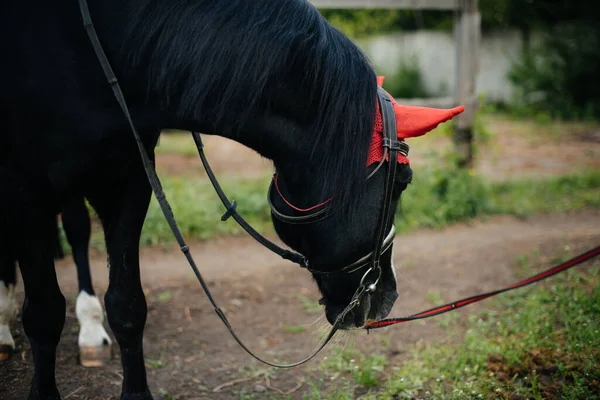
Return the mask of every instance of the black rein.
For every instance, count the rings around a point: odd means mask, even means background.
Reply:
[[[382,89],[378,87],[378,97],[383,123],[383,141],[384,153],[383,158],[374,171],[369,174],[368,179],[382,166],[389,155],[389,160],[385,185],[385,196],[381,213],[374,250],[369,255],[337,272],[350,273],[369,266],[349,304],[337,318],[329,334],[318,348],[308,357],[298,362],[290,364],[275,364],[262,359],[249,350],[236,334],[224,313],[217,305],[203,277],[199,271],[175,219],[151,160],[133,122],[117,79],[103,50],[92,22],[86,0],[78,0],[84,27],[110,86],[127,120],[136,141],[147,177],[163,213],[181,249],[215,311],[233,338],[250,356],[267,365],[280,368],[289,368],[301,365],[312,359],[324,348],[334,335],[343,319],[354,307],[358,305],[365,294],[374,291],[381,276],[381,267],[379,263],[382,249],[387,249],[393,239],[393,223],[391,232],[386,236],[387,222],[392,212],[392,195],[397,163],[398,151],[405,155],[409,152],[406,143],[399,141],[395,134],[395,115],[389,95]],[[599,255],[600,246],[555,267],[506,288],[470,297],[402,318],[391,318],[367,324],[365,328],[369,330],[418,319],[422,319],[447,312],[487,298],[503,292],[519,288],[549,277]],[[281,248],[258,233],[237,213],[235,201],[231,203],[222,190],[204,154],[202,142],[198,133],[194,132],[192,134],[205,169],[219,197],[227,210],[221,219],[225,220],[232,217],[254,238],[265,247],[284,258],[308,269],[308,262],[302,255]],[[289,217],[276,211],[270,203],[274,217],[284,220]],[[369,283],[366,278],[372,273],[376,275],[375,281]],[[330,274],[327,272],[309,270],[313,273]],[[299,221],[292,219],[284,222],[295,223]]]
[[[374,289],[381,275],[381,269],[379,265],[380,252],[385,234],[385,222],[391,207],[391,195],[397,162],[390,162],[385,186],[386,194],[375,250],[372,254],[371,266],[365,274],[351,301],[346,308],[337,318],[330,332],[320,346],[309,356],[301,361],[289,364],[277,364],[262,359],[249,350],[237,335],[224,313],[217,304],[212,295],[190,252],[189,248],[178,226],[152,162],[133,122],[122,91],[116,77],[100,43],[91,18],[86,0],[79,0],[79,5],[84,27],[108,82],[112,89],[115,97],[126,118],[135,139],[147,177],[167,222],[182,251],[216,313],[234,339],[250,356],[267,365],[280,368],[291,368],[304,364],[316,356],[327,344],[337,331],[340,324],[348,313],[359,304],[361,299],[364,294]],[[193,137],[203,164],[216,191],[227,210],[223,216],[222,220],[232,217],[253,237],[270,250],[284,258],[292,261],[307,268],[307,260],[301,255],[281,248],[256,232],[236,211],[236,202],[231,203],[223,192],[214,175],[203,152],[203,146],[198,133],[193,132]],[[385,91],[379,90],[378,96],[384,121],[384,137],[386,131],[388,136],[384,138],[384,146],[390,156],[390,160],[396,160],[400,146],[396,136],[389,131],[395,132],[395,117],[390,99]],[[368,274],[376,270],[377,276],[375,281],[367,285],[365,281]]]

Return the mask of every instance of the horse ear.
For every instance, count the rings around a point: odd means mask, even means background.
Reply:
[[[450,109],[437,109],[424,107],[406,106],[400,105],[392,98],[396,117],[397,135],[400,138],[419,137],[433,130],[441,123],[448,121],[464,111],[464,107],[461,106]],[[377,76],[377,82],[378,86],[382,87],[386,76]]]
[[[448,121],[464,111],[464,107],[461,106],[450,109],[436,109],[432,108],[400,105],[393,101],[396,118],[397,134],[398,138],[405,138],[421,136],[433,130],[441,123]]]

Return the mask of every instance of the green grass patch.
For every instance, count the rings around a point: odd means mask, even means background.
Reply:
[[[600,171],[589,171],[576,174],[539,180],[531,179],[517,181],[485,183],[484,179],[471,170],[466,170],[450,167],[425,170],[415,167],[413,182],[402,195],[401,209],[397,218],[398,227],[404,231],[422,227],[442,227],[453,223],[467,221],[479,217],[502,214],[524,216],[540,213],[583,209],[589,207],[600,207]]]
[[[482,178],[470,171],[450,167],[428,170],[416,168],[413,182],[403,194],[401,206],[397,215],[397,226],[403,232],[422,227],[439,227],[484,216],[503,214],[523,216],[546,212],[560,212],[600,206],[600,171],[592,171],[566,176],[541,180],[528,180],[485,184]],[[244,232],[232,219],[225,222],[220,221],[224,208],[208,182],[181,178],[165,177],[162,182],[182,232],[187,238],[207,239],[217,235],[239,234]],[[237,179],[223,182],[224,189],[230,198],[238,201],[238,210],[259,232],[272,233],[270,213],[266,200],[269,178],[259,180]],[[142,245],[165,243],[173,243],[173,238],[155,199],[153,197],[144,227],[141,240]]]
[[[371,354],[367,357],[356,351],[345,351],[338,356],[324,361],[321,367],[325,377],[334,377],[340,384],[331,384],[326,393],[337,393],[336,399],[413,399],[417,398],[440,399],[600,399],[600,270],[597,263],[586,271],[572,270],[537,286],[500,296],[494,309],[469,316],[459,329],[454,327],[448,331],[453,343],[441,345],[437,344],[413,350],[409,359],[396,366],[386,367],[385,357]],[[537,271],[547,267],[547,261],[528,262],[526,267]],[[373,378],[363,379],[359,373],[368,373],[375,371]],[[566,259],[565,253],[557,255],[557,259]],[[321,398],[332,398],[327,394]]]
[[[308,315],[312,315],[319,314],[323,312],[324,307],[317,302],[319,301],[316,301],[306,296],[297,293],[296,298],[298,299],[305,311]]]
[[[190,133],[188,132],[172,130],[164,130],[160,137],[159,144],[155,149],[156,154],[178,154],[187,157],[192,157],[197,156],[197,149]]]
[[[283,331],[287,333],[294,334],[299,334],[305,331],[305,327],[301,325],[289,324],[287,324],[283,326]]]
[[[164,189],[183,234],[188,238],[207,239],[217,235],[234,234],[239,234],[243,232],[242,228],[232,219],[222,223],[220,219],[225,210],[209,181],[195,181],[189,178],[181,177],[165,177],[162,181]],[[266,200],[266,195],[269,179],[266,177],[260,180],[248,180],[236,179],[221,183],[230,199],[236,199],[238,203],[237,209],[254,228],[261,232],[271,231],[270,214]],[[172,243],[174,239],[154,196],[153,196],[145,222],[141,239],[141,245],[165,243]]]
[[[330,381],[334,381],[339,378],[346,377],[350,377],[352,382],[357,385],[368,388],[376,387],[383,382],[382,378],[384,370],[388,362],[386,357],[378,354],[370,355],[365,355],[354,349],[348,349],[342,351],[335,355],[330,357],[326,357],[320,367],[323,373],[328,376]]]
[[[425,227],[436,228],[491,215],[508,215],[527,216],[539,213],[549,213],[600,207],[600,171],[592,170],[564,176],[537,180],[533,179],[503,182],[487,182],[474,171],[456,168],[448,162],[439,167],[425,166],[415,166],[413,182],[403,194],[396,218],[397,229],[402,232]],[[222,223],[220,218],[225,209],[208,181],[179,177],[163,176],[162,183],[181,230],[186,238],[205,240],[220,235],[236,235],[245,233],[232,218]],[[259,179],[229,179],[221,183],[229,198],[237,200],[239,213],[259,232],[273,234],[270,212],[266,199],[267,189],[270,182],[269,176]],[[141,236],[141,245],[172,244],[174,239],[154,196],[150,205]],[[100,224],[94,222],[91,245],[102,250],[104,242]],[[65,252],[70,253],[70,248],[61,232]],[[308,313],[313,313],[313,307],[305,306]]]

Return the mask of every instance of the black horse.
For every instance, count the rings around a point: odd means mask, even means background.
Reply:
[[[83,197],[76,197],[63,204],[61,212],[63,229],[72,251],[73,260],[76,266],[78,281],[78,293],[75,309],[80,328],[78,338],[78,345],[80,349],[80,363],[85,366],[98,366],[110,356],[110,347],[112,342],[103,325],[104,313],[101,305],[95,294],[91,275],[88,252],[91,232],[91,223],[89,214]],[[8,358],[14,350],[15,345],[11,332],[11,323],[17,315],[17,304],[15,290],[17,279],[16,275],[17,261],[3,256],[0,260],[0,361]],[[55,259],[64,259],[64,252],[60,238],[60,229],[57,218],[55,224]]]
[[[161,128],[171,128],[210,133],[233,139],[272,160],[278,173],[279,196],[270,198],[275,208],[289,215],[303,215],[303,211],[328,199],[329,214],[315,223],[295,225],[272,219],[280,239],[308,258],[312,271],[327,272],[339,270],[373,250],[377,228],[393,229],[393,212],[379,222],[389,163],[384,163],[368,182],[365,177],[379,164],[366,165],[378,112],[376,76],[368,61],[356,45],[334,28],[305,0],[87,0],[102,45],[123,88],[144,146],[152,158]],[[0,77],[0,115],[4,124],[0,138],[0,255],[18,260],[25,288],[22,323],[31,345],[35,366],[30,399],[59,399],[55,381],[55,354],[65,317],[65,301],[58,286],[54,266],[54,217],[65,203],[76,196],[86,196],[102,221],[107,248],[110,283],[104,299],[109,323],[120,347],[123,370],[122,399],[150,399],[141,344],[147,309],[140,281],[138,240],[152,194],[135,141],[116,102],[82,24],[77,1],[3,0],[0,6]],[[353,328],[387,315],[397,297],[390,245],[382,253],[379,284],[340,322],[340,328]],[[363,273],[315,274],[329,321],[334,321],[354,295]],[[397,167],[392,200],[393,210],[412,175],[409,166],[404,162]],[[420,121],[397,112],[398,123]],[[417,134],[435,127],[427,122]]]

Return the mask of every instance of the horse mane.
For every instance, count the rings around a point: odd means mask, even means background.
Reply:
[[[293,85],[294,104],[305,114],[307,138],[303,145],[310,149],[313,179],[323,199],[335,194],[336,208],[347,211],[358,202],[365,189],[366,163],[376,110],[376,81],[375,74],[366,57],[354,43],[333,27],[306,0],[173,0],[167,1],[150,0],[136,11],[121,53],[126,55],[131,72],[141,71],[147,79],[148,93],[168,94],[167,105],[177,110],[178,117],[187,120],[203,120],[209,117],[217,126],[233,131],[243,126],[244,122],[275,97],[283,82]]]

